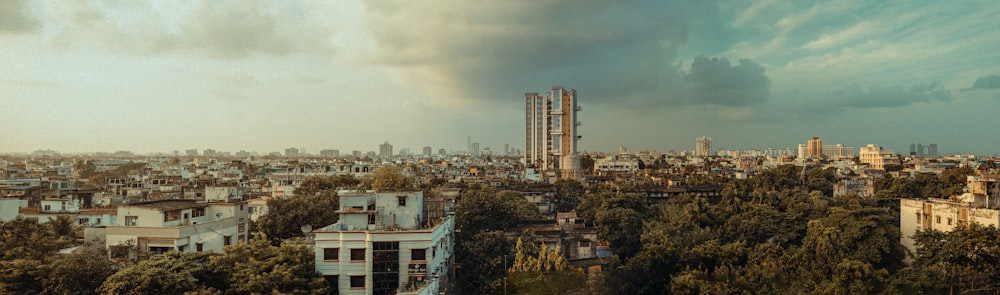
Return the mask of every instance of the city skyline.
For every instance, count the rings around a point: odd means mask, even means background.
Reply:
[[[1000,139],[989,136],[993,110],[1000,109],[1000,59],[997,54],[1000,6],[984,2],[959,5],[944,2],[883,4],[857,0],[832,3],[649,1],[626,7],[600,1],[469,3],[454,1],[415,3],[402,1],[141,3],[5,1],[0,18],[0,125],[5,127],[0,154],[50,149],[66,153],[128,150],[140,153],[203,150],[272,152],[300,146],[314,153],[324,149],[375,151],[382,141],[417,152],[422,146],[458,151],[468,138],[498,153],[504,145],[523,146],[523,93],[561,85],[579,90],[581,151],[616,151],[621,144],[632,150],[690,151],[693,138],[711,137],[715,148],[792,148],[816,135],[826,142],[861,147],[871,143],[905,153],[911,143],[938,143],[941,153],[1000,154]]]

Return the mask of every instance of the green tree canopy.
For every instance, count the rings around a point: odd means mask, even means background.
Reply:
[[[265,294],[269,293],[286,294],[325,294],[328,287],[326,281],[315,270],[315,255],[311,247],[306,244],[304,240],[287,241],[278,246],[273,246],[266,239],[256,237],[247,243],[241,243],[225,247],[225,254],[211,257],[210,267],[226,273],[226,282],[229,288],[227,292],[234,294]]]

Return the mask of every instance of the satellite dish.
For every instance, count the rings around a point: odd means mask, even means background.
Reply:
[[[312,231],[312,226],[309,224],[305,224],[300,227],[300,230],[304,233],[308,233]]]

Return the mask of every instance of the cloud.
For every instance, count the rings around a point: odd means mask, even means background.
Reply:
[[[194,3],[186,7],[181,4],[168,4],[164,7],[158,7],[159,3],[119,3],[102,5],[80,4],[64,6],[46,21],[59,24],[60,31],[54,41],[58,45],[65,47],[72,46],[98,46],[138,54],[160,54],[174,52],[191,52],[219,58],[244,58],[259,54],[263,55],[282,56],[295,54],[332,55],[336,50],[332,41],[335,29],[325,23],[324,7],[305,4],[258,1],[207,1]]]
[[[741,59],[736,65],[732,65],[727,58],[710,58],[703,56],[699,56],[692,62],[690,70],[683,78],[680,94],[684,95],[693,104],[706,104],[724,106],[745,106],[765,102],[770,95],[771,80],[765,75],[765,68],[747,59]]]
[[[180,24],[181,32],[175,37],[179,41],[171,45],[181,47],[198,48],[214,55],[225,57],[243,57],[256,53],[282,55],[298,52],[326,54],[333,51],[329,41],[333,31],[317,26],[310,26],[298,21],[296,16],[281,15],[280,10],[268,10],[259,3],[252,5],[243,5],[243,2],[231,2],[226,5],[217,5],[212,2],[204,2],[196,11],[187,16]]]
[[[663,95],[677,87],[682,75],[677,57],[677,49],[686,44],[689,37],[688,23],[712,14],[713,5],[697,1],[649,1],[634,5],[621,5],[599,0],[521,1],[446,1],[432,3],[407,1],[365,1],[369,13],[366,18],[376,45],[371,57],[375,63],[401,70],[412,83],[428,92],[430,97],[446,102],[516,102],[522,92],[542,91],[554,85],[561,85],[579,90],[583,103],[639,105],[669,103],[680,98]]]
[[[9,33],[11,34],[33,32],[40,28],[41,24],[30,11],[25,0],[6,0],[0,2],[0,34]]]
[[[939,101],[948,101],[952,99],[951,93],[939,82],[933,82],[925,84],[916,84],[908,88],[899,85],[891,86],[884,86],[874,85],[865,89],[855,84],[855,85],[832,91],[827,101],[826,99],[827,106],[837,108],[883,108],[907,106],[917,103],[925,103]]]
[[[972,90],[979,90],[1000,89],[1000,75],[993,74],[991,75],[977,78],[971,87],[963,90],[963,91]]]

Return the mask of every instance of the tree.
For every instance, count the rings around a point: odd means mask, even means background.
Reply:
[[[264,294],[269,293],[292,294],[326,294],[328,286],[325,280],[315,270],[315,255],[311,247],[303,240],[285,241],[279,246],[273,246],[265,239],[256,237],[247,243],[242,243],[224,247],[225,254],[211,257],[210,268],[226,273],[225,280],[229,288],[228,292],[238,294]]]
[[[630,258],[636,254],[641,247],[640,236],[642,234],[643,222],[641,214],[632,209],[616,207],[603,212],[599,213],[596,221],[598,238],[609,242],[614,252],[624,259]]]
[[[121,270],[107,278],[97,290],[102,294],[182,294],[200,289],[204,285],[219,281],[222,276],[209,266],[212,257],[219,255],[212,252],[205,252],[183,253],[174,251],[166,253],[162,256],[146,260]]]
[[[37,260],[41,260],[59,250],[67,247],[73,243],[69,240],[59,239],[45,226],[37,223],[36,219],[19,218],[6,222],[0,222],[0,260],[26,259]]]
[[[847,294],[859,288],[859,284],[870,286],[874,291],[888,286],[888,273],[897,271],[901,266],[905,251],[900,244],[899,231],[892,214],[883,208],[846,209],[834,206],[827,217],[808,221],[808,232],[797,251],[792,258],[794,264],[799,266],[800,286],[807,290],[819,287],[830,288],[827,292]],[[832,276],[836,280],[828,281]]]
[[[1000,230],[992,226],[987,227],[976,223],[960,225],[948,233],[937,231],[921,231],[914,235],[914,241],[917,251],[912,265],[899,274],[896,281],[900,286],[901,291],[912,292],[965,294],[970,293],[976,294],[995,293],[1000,290]]]
[[[509,256],[511,248],[510,242],[506,238],[503,231],[486,231],[469,234],[469,238],[457,240],[456,250],[455,254],[457,263],[461,266],[457,273],[458,279],[457,286],[461,294],[500,294],[503,289],[503,278],[506,272],[505,267],[505,262],[513,257]]]
[[[103,248],[86,246],[87,248],[81,254],[61,255],[56,257],[40,268],[44,273],[40,278],[43,289],[43,294],[98,294],[97,290],[105,280],[116,272],[118,268],[108,257],[107,253]]]
[[[525,249],[523,241],[519,238],[516,243],[514,260],[508,271],[507,275],[512,289],[519,294],[578,294],[585,285],[586,277],[580,269],[570,267],[568,262],[561,252],[560,247],[551,252],[544,244],[540,246],[540,252],[536,255],[532,255]]]
[[[488,187],[482,188],[472,188],[460,195],[455,207],[456,228],[464,234],[474,234],[482,231],[499,230],[504,230],[517,225],[526,220],[531,220],[540,218],[536,205],[529,202],[519,193],[512,191],[503,191],[497,192],[493,189]]]
[[[272,198],[267,201],[268,213],[260,218],[254,223],[254,227],[268,238],[273,245],[278,245],[286,239],[303,235],[300,227],[308,225],[315,230],[336,223],[339,218],[335,210],[339,209],[339,198],[333,189],[323,189],[316,191],[310,189],[296,190],[302,194],[281,198]]]
[[[73,216],[67,215],[60,215],[54,218],[49,217],[49,221],[44,224],[52,234],[54,236],[61,239],[69,240],[73,240],[75,234],[79,229],[77,225],[76,220]]]
[[[414,189],[412,180],[404,175],[402,173],[398,168],[391,166],[384,166],[375,170],[371,177],[372,189],[378,192],[407,191]]]
[[[560,179],[555,184],[555,193],[552,201],[555,205],[556,212],[568,212],[574,210],[578,205],[584,193],[584,187],[580,182],[568,179]]]

